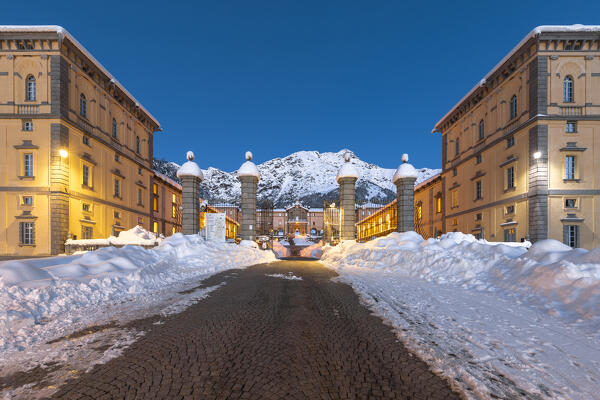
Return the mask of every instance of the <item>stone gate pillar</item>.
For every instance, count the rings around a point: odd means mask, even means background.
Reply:
[[[408,163],[408,154],[402,154],[402,163],[396,171],[393,177],[393,182],[396,186],[397,190],[397,231],[399,232],[414,231],[414,185],[419,173],[412,165]]]
[[[344,156],[345,163],[339,169],[336,179],[340,187],[340,240],[355,240],[355,225],[356,221],[355,206],[355,184],[359,176],[355,167],[350,162],[351,154],[347,152]]]
[[[245,155],[246,160],[239,169],[237,173],[239,179],[241,183],[241,205],[242,211],[240,235],[243,240],[250,240],[254,241],[256,237],[256,214],[257,192],[257,185],[260,178],[260,174],[255,164],[251,161],[253,157],[251,152],[247,151]]]
[[[186,155],[188,161],[181,166],[177,172],[177,177],[182,181],[182,205],[183,209],[182,216],[182,234],[189,235],[198,234],[199,230],[199,210],[200,206],[199,201],[199,187],[204,178],[201,169],[194,161],[194,152],[188,151]]]

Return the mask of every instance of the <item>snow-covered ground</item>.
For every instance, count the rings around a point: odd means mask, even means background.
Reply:
[[[226,270],[275,260],[272,252],[260,251],[254,243],[243,242],[239,245],[204,241],[200,236],[175,234],[150,251],[139,246],[109,247],[80,255],[0,262],[0,350],[0,361],[10,358],[12,353],[29,348],[37,343],[42,343],[80,329],[88,324],[111,318],[111,314],[118,314],[123,306],[143,308],[160,302],[163,297],[173,292],[172,288],[203,279],[210,275]]]
[[[339,273],[342,281],[351,284],[369,306],[393,325],[406,345],[429,362],[433,369],[441,372],[461,385],[472,398],[549,398],[588,399],[599,398],[600,385],[600,250],[573,249],[551,240],[536,243],[528,250],[526,245],[488,243],[460,233],[449,233],[438,239],[424,240],[414,232],[401,234],[397,233],[365,243],[345,242],[334,248],[326,247],[321,261]]]

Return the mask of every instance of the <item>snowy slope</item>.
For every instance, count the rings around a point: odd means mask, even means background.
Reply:
[[[435,371],[440,371],[464,388],[469,398],[594,399],[600,391],[600,249],[593,250],[574,249],[554,240],[537,241],[529,250],[519,244],[489,243],[461,233],[449,233],[438,239],[424,240],[414,232],[401,233],[395,233],[366,243],[346,242],[334,248],[325,247],[322,261],[339,274],[341,280],[352,285],[370,307],[394,326],[405,344],[430,364]]]
[[[386,203],[394,199],[395,187],[391,180],[395,170],[380,167],[361,160],[348,150],[344,149],[336,153],[329,152],[321,153],[314,151],[302,151],[291,154],[283,158],[276,158],[257,165],[261,176],[258,187],[258,197],[272,199],[277,207],[282,207],[297,201],[312,207],[322,207],[324,199],[333,200],[338,199],[338,186],[335,179],[338,170],[344,162],[344,154],[349,151],[352,155],[351,162],[359,172],[360,177],[357,183],[357,203],[371,201],[377,203]],[[230,203],[239,202],[240,192],[240,184],[236,176],[236,171],[229,173],[210,167],[203,171],[205,179],[201,187],[201,195],[213,203],[224,202]],[[174,179],[177,164],[155,159],[154,169]],[[440,172],[438,169],[423,168],[418,170],[419,174],[417,184]]]

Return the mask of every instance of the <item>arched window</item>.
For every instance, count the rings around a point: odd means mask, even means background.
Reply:
[[[484,129],[485,131],[484,119],[480,120],[479,125],[478,136],[478,140],[482,140],[484,137]]]
[[[115,119],[113,117],[112,122],[112,137],[116,139],[117,139],[117,123]]]
[[[574,93],[573,80],[571,76],[567,76],[564,78],[563,85],[563,98],[564,102],[573,102],[574,100]]]
[[[84,94],[81,94],[80,97],[80,114],[82,117],[87,118],[87,103],[86,98]]]
[[[26,100],[29,101],[35,101],[36,99],[36,81],[34,76],[30,75],[29,75],[26,80]]]
[[[139,136],[136,136],[136,152],[139,153],[140,153],[140,140]]]
[[[516,95],[513,95],[510,101],[510,119],[513,119],[517,117],[517,99]]]

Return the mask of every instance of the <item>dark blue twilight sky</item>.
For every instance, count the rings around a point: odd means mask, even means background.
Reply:
[[[546,24],[600,24],[600,1],[456,1],[315,1],[259,0],[221,1],[148,1],[60,2],[11,0],[1,8],[0,24],[54,24],[66,27],[162,124],[164,131],[155,136],[155,156],[183,163],[186,149],[194,150],[201,168],[213,166],[230,171],[238,168],[247,149],[253,150],[257,163],[300,150],[336,151],[345,147],[354,150],[361,159],[391,168],[398,166],[402,152],[408,152],[415,166],[439,167],[441,163],[441,136],[429,133],[436,122],[535,26]]]

